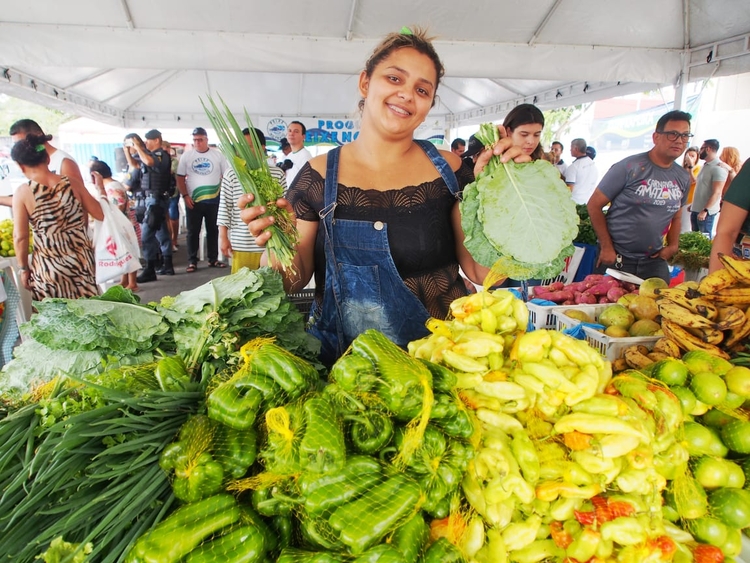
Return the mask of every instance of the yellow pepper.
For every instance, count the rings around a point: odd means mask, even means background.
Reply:
[[[527,547],[535,541],[538,530],[542,523],[541,518],[537,515],[531,515],[526,521],[522,522],[510,523],[503,531],[502,536],[506,546],[509,551],[515,551]]]
[[[601,486],[594,484],[577,487],[574,483],[555,481],[553,482],[545,482],[536,486],[536,495],[538,499],[545,501],[553,501],[559,497],[568,498],[572,498],[589,499],[602,492]]]
[[[648,534],[646,529],[642,523],[636,518],[632,517],[620,517],[611,521],[603,523],[600,528],[601,536],[604,540],[610,540],[622,546],[635,545],[645,542],[648,538]]]
[[[509,556],[511,561],[518,563],[537,563],[544,560],[552,560],[561,561],[565,556],[565,551],[557,546],[551,538],[546,540],[539,540],[535,541],[530,545],[522,549],[511,552]]]
[[[549,349],[552,345],[552,340],[551,333],[556,331],[540,330],[525,333],[517,338],[511,351],[511,358],[519,361],[525,364],[527,362],[538,362],[546,357]]]

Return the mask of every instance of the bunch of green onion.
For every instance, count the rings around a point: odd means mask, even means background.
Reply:
[[[275,262],[285,271],[291,268],[296,246],[299,241],[299,235],[295,225],[286,209],[278,208],[275,201],[283,195],[283,189],[270,174],[265,152],[259,142],[249,115],[245,109],[245,118],[252,142],[252,147],[248,144],[237,121],[224,101],[219,97],[223,107],[221,109],[209,94],[208,99],[209,107],[200,99],[204,109],[219,138],[221,151],[234,170],[244,191],[254,196],[253,205],[265,205],[267,210],[263,217],[271,215],[275,222],[268,228],[272,233],[266,245],[271,263]]]

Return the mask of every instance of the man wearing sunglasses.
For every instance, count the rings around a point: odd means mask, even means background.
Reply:
[[[601,181],[586,205],[599,241],[599,254],[597,260],[597,272],[602,272],[608,268],[615,268],[642,278],[660,277],[669,283],[670,275],[667,261],[677,252],[680,232],[680,209],[686,203],[690,182],[690,174],[675,162],[687,148],[691,137],[690,128],[691,114],[677,110],[666,113],[659,119],[652,137],[654,147],[647,152],[628,157],[613,165]],[[609,208],[605,215],[603,208],[608,204]]]
[[[720,209],[721,197],[724,185],[728,176],[728,171],[720,165],[718,154],[720,146],[719,141],[715,139],[707,139],[701,146],[699,152],[699,158],[705,161],[697,178],[695,191],[690,215],[692,231],[700,232],[711,238],[715,219]]]

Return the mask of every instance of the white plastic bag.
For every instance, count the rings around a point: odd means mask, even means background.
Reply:
[[[107,198],[101,197],[100,202],[104,216],[103,221],[95,221],[94,240],[96,275],[96,283],[102,284],[110,280],[135,271],[140,268],[140,251],[134,227],[128,218],[117,208],[110,203]]]

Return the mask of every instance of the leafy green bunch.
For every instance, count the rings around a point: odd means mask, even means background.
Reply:
[[[492,269],[492,275],[499,277],[511,277],[519,280],[556,277],[564,268],[566,259],[574,253],[573,241],[578,231],[578,215],[569,191],[554,166],[543,160],[520,164],[514,162],[502,163],[499,157],[493,155],[487,165],[474,182],[465,187],[460,207],[466,247],[477,262]],[[485,147],[493,147],[500,139],[498,129],[494,124],[484,123],[476,136]]]
[[[703,234],[699,232],[690,231],[681,234],[679,240],[678,252],[672,258],[671,263],[680,265],[689,270],[695,270],[708,267],[712,246],[711,240]]]
[[[221,97],[221,109],[210,95],[208,97],[209,107],[201,100],[204,109],[220,140],[220,150],[232,167],[244,191],[254,196],[253,205],[266,206],[267,210],[263,217],[270,216],[274,217],[274,223],[268,228],[272,234],[266,246],[269,253],[285,271],[291,268],[296,246],[299,241],[299,234],[293,221],[287,211],[276,206],[276,202],[283,194],[283,189],[270,174],[264,151],[258,140],[249,114],[245,110],[245,118],[252,142],[252,146],[248,144],[237,121]]]

